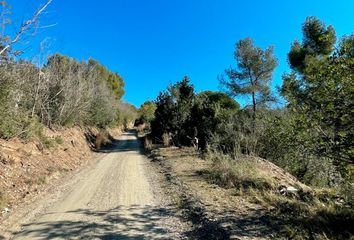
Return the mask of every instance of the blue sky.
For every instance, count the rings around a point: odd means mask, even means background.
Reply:
[[[119,73],[125,79],[126,87],[125,100],[138,106],[146,100],[153,100],[168,84],[181,80],[184,75],[188,75],[198,91],[219,89],[217,76],[230,66],[235,66],[233,55],[235,42],[246,37],[255,38],[255,44],[264,47],[272,44],[275,48],[275,53],[279,60],[279,65],[275,72],[273,80],[273,89],[282,83],[281,75],[288,70],[287,56],[292,40],[301,39],[301,26],[307,16],[316,16],[327,23],[334,26],[339,37],[354,32],[354,0],[342,0],[332,1],[328,0],[266,1],[259,0],[249,1],[224,0],[114,0],[86,1],[72,0],[55,0],[42,20],[42,25],[57,23],[56,26],[42,30],[31,42],[25,57],[32,57],[38,54],[38,46],[43,39],[48,39],[48,53],[60,52],[80,60],[85,60],[91,57],[98,60],[110,69]],[[27,16],[36,9],[40,1],[36,0],[8,0],[12,6],[13,23],[18,25],[23,17]]]

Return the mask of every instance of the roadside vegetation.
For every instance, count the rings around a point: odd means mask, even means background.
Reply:
[[[207,170],[202,174],[212,183],[225,188],[233,188],[239,194],[262,205],[273,209],[273,220],[282,222],[278,234],[296,239],[330,238],[347,239],[353,236],[354,214],[353,210],[354,146],[354,117],[352,109],[354,109],[354,39],[353,35],[348,35],[337,41],[334,28],[325,24],[315,17],[308,17],[302,27],[303,37],[302,41],[294,41],[288,55],[291,72],[283,74],[283,85],[279,90],[279,95],[287,102],[281,107],[276,107],[277,97],[271,89],[272,74],[278,63],[271,46],[265,49],[255,46],[252,39],[246,38],[237,42],[235,48],[236,67],[225,70],[218,78],[224,88],[223,92],[207,91],[195,94],[194,87],[187,76],[160,93],[154,103],[150,102],[149,118],[142,117],[147,113],[145,104],[140,109],[142,132],[148,132],[144,141],[145,147],[150,150],[157,146],[193,147],[199,150],[203,158],[211,163]],[[288,182],[284,184],[275,176],[264,175],[254,159],[264,159],[275,164],[296,177],[299,181]],[[242,96],[250,101],[242,107],[236,100]],[[150,114],[155,108],[154,117]]]
[[[42,141],[47,145],[41,129],[44,126],[52,129],[59,126],[69,127],[76,126],[92,126],[102,128],[125,125],[135,120],[136,114],[135,107],[120,100],[124,94],[124,80],[119,74],[110,70],[96,60],[80,61],[58,53],[44,58],[42,52],[32,61],[21,57],[24,52],[20,49],[25,47],[20,44],[21,39],[26,39],[29,35],[34,34],[39,26],[39,19],[52,1],[49,1],[35,13],[31,19],[24,21],[18,32],[12,33],[12,25],[9,5],[5,1],[0,4],[2,14],[0,18],[1,23],[0,46],[0,139],[6,139],[17,138],[28,139],[36,138]],[[44,51],[46,42],[42,42],[40,51]]]
[[[30,48],[29,43],[41,27],[41,21],[51,4],[52,0],[48,0],[28,19],[24,19],[18,27],[11,20],[11,6],[5,1],[0,1],[0,176],[0,219],[7,217],[19,205],[34,197],[63,174],[73,170],[87,163],[91,158],[92,150],[96,151],[112,140],[112,136],[106,131],[115,128],[117,133],[122,129],[133,123],[137,115],[137,109],[132,105],[121,100],[125,92],[123,78],[117,73],[112,71],[96,60],[79,61],[73,58],[57,53],[48,55],[50,51],[47,40],[42,42],[37,55],[31,60],[25,52]]]
[[[36,147],[41,151],[63,145],[75,148],[75,143],[59,136],[47,138],[44,130],[71,127],[96,127],[101,129],[94,134],[89,131],[82,141],[88,141],[92,148],[99,148],[111,140],[106,128],[125,126],[134,121],[140,135],[144,137],[144,147],[154,153],[156,147],[163,147],[157,160],[172,159],[179,167],[191,172],[185,179],[202,179],[210,185],[202,185],[211,192],[214,184],[226,191],[233,190],[231,194],[263,207],[257,217],[264,216],[267,227],[277,230],[275,237],[285,237],[293,239],[352,239],[354,234],[354,76],[354,33],[338,40],[334,28],[325,24],[315,17],[306,18],[302,28],[303,39],[292,42],[288,55],[288,60],[291,71],[283,74],[283,84],[276,94],[271,87],[272,75],[278,64],[272,45],[264,49],[255,45],[255,41],[249,37],[236,42],[234,54],[236,65],[227,69],[217,78],[224,90],[196,92],[188,76],[184,76],[182,80],[168,86],[166,90],[161,92],[154,101],[147,101],[138,109],[122,100],[125,82],[121,76],[94,59],[80,61],[58,53],[45,57],[40,52],[36,60],[28,60],[22,56],[21,40],[35,34],[44,11],[53,1],[49,0],[28,19],[24,21],[17,32],[11,32],[10,8],[4,0],[0,4],[0,140],[19,139],[23,142],[34,140],[40,143]],[[10,196],[0,188],[0,209],[5,207]],[[48,180],[45,174],[36,179],[36,185],[44,185]],[[0,155],[1,164],[11,167],[11,162]],[[276,102],[280,96],[286,102],[280,107]],[[242,107],[238,101],[241,96],[246,100]],[[198,162],[198,166],[192,165],[192,161]],[[48,166],[47,172],[55,171]],[[70,148],[62,146],[64,152]]]

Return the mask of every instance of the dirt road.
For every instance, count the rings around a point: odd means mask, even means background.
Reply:
[[[36,217],[28,222],[21,225],[23,229],[15,235],[14,239],[165,239],[172,238],[170,231],[164,227],[165,218],[169,217],[169,209],[161,206],[159,200],[153,193],[151,182],[148,177],[147,159],[139,152],[140,148],[138,141],[133,133],[126,133],[107,150],[106,156],[102,159],[82,177],[79,179],[66,191],[52,204]]]

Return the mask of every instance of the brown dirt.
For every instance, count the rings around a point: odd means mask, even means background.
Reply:
[[[276,232],[280,230],[275,228],[276,220],[268,218],[268,213],[272,210],[261,204],[256,203],[248,196],[243,196],[233,188],[224,188],[212,183],[211,181],[202,174],[211,168],[211,161],[202,160],[194,148],[163,148],[158,150],[154,150],[151,155],[152,159],[164,174],[172,189],[171,194],[175,193],[176,198],[180,198],[180,207],[185,210],[185,214],[194,224],[194,230],[189,234],[198,239],[274,239]],[[252,161],[261,174],[268,176],[287,186],[301,186],[306,187],[297,181],[296,178],[268,161],[262,159],[250,157],[249,161]]]
[[[53,190],[45,194],[21,213],[14,214],[10,221],[3,225],[0,234],[7,238],[16,239],[146,239],[183,239],[184,225],[180,220],[175,208],[171,203],[158,183],[160,176],[149,164],[147,159],[141,152],[141,146],[134,133],[130,132],[124,134],[107,147],[101,149],[89,166],[76,173],[69,174],[60,181]]]
[[[45,192],[54,184],[64,176],[76,171],[90,163],[95,155],[92,151],[85,136],[88,131],[92,134],[99,133],[96,128],[86,129],[75,127],[75,128],[55,130],[44,129],[44,135],[51,145],[48,149],[41,140],[36,140],[25,142],[18,139],[14,139],[7,141],[0,139],[0,191],[5,197],[0,204],[0,222],[5,222],[17,209],[27,205]],[[121,132],[119,128],[111,132],[117,135]]]

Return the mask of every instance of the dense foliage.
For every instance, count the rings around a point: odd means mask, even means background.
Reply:
[[[150,123],[154,118],[155,117],[156,105],[153,101],[147,101],[143,103],[138,110],[138,113],[139,117],[136,121],[136,125],[147,123]]]
[[[224,116],[231,114],[239,109],[239,104],[234,100],[224,93],[207,91],[199,94],[195,94],[194,87],[190,82],[189,77],[185,77],[179,82],[170,86],[166,91],[161,93],[155,101],[156,105],[155,117],[151,124],[153,140],[162,142],[164,137],[168,136],[173,144],[179,146],[183,145],[190,146],[199,143],[199,147],[203,149],[206,147],[211,136]]]
[[[176,145],[187,145],[191,142],[190,139],[194,138],[196,134],[193,127],[188,124],[190,117],[190,112],[195,100],[194,86],[191,85],[188,77],[184,77],[182,81],[178,82],[174,85],[169,86],[168,90],[164,92],[160,93],[156,101],[155,119],[152,121],[151,126],[153,134],[156,139],[162,139],[163,134],[169,134],[171,137],[171,141]]]
[[[319,157],[326,157],[333,160],[343,173],[350,173],[352,167],[354,162],[354,89],[354,40],[353,36],[344,37],[337,48],[335,46],[335,30],[331,27],[327,27],[317,19],[312,17],[307,19],[303,27],[303,32],[304,38],[301,44],[298,42],[294,43],[289,54],[289,61],[294,71],[289,74],[283,76],[284,82],[282,90],[282,94],[289,102],[288,107],[294,115],[298,123],[298,131],[305,132],[312,138],[306,150]],[[301,52],[301,57],[293,57]]]
[[[104,127],[125,124],[134,120],[136,116],[136,109],[129,104],[121,102],[121,98],[124,94],[124,82],[122,77],[117,73],[111,71],[97,61],[92,59],[87,62],[80,62],[70,57],[57,54],[47,57],[42,57],[46,41],[41,42],[41,50],[36,61],[21,60],[21,48],[25,48],[24,38],[35,35],[40,27],[40,19],[45,11],[52,1],[48,0],[33,13],[32,17],[22,22],[17,31],[9,31],[13,28],[11,18],[11,7],[5,0],[0,3],[0,93],[0,138],[8,139],[14,137],[29,137],[43,124],[49,127],[58,126],[71,126],[75,125]]]
[[[120,98],[124,93],[124,84],[122,79],[118,74],[113,73],[97,62],[92,60],[88,62],[79,62],[69,57],[56,54],[49,57],[46,63],[43,67],[38,67],[27,61],[1,61],[0,66],[0,86],[1,92],[0,113],[1,117],[0,124],[0,138],[8,138],[26,135],[30,130],[33,121],[39,121],[51,128],[54,125],[70,126],[75,125],[87,125],[103,127],[121,124],[134,120],[135,116],[135,110],[121,102]]]

